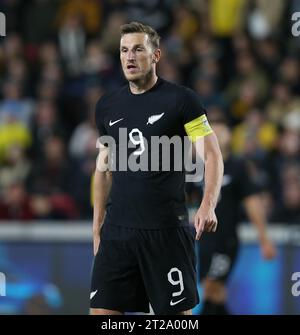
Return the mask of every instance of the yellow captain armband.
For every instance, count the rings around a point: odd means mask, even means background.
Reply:
[[[206,136],[212,133],[213,131],[208,122],[206,115],[204,114],[185,124],[184,125],[185,130],[190,140],[194,143],[197,139],[197,138]]]

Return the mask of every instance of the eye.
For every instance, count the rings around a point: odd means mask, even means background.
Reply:
[[[144,49],[141,47],[139,47],[135,50],[139,51],[143,51]]]

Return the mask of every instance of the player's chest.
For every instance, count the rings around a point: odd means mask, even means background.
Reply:
[[[150,139],[154,136],[160,137],[165,136],[171,137],[175,135],[181,135],[181,124],[179,114],[176,109],[172,108],[169,106],[155,106],[151,105],[146,107],[145,105],[138,108],[137,107],[131,108],[119,108],[107,114],[104,120],[105,125],[108,135],[112,136],[118,142],[121,134],[123,139],[125,132],[130,137],[131,133],[139,134],[145,138]]]

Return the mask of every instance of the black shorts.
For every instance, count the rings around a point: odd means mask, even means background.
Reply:
[[[197,262],[198,278],[201,282],[202,280],[207,279],[217,280],[222,282],[226,282],[230,274],[237,256],[238,248],[238,239],[235,232],[232,234],[227,236],[214,233],[203,233],[197,245]]]
[[[94,261],[92,273],[90,304],[91,308],[101,308],[126,312],[149,312],[149,302],[155,314],[172,314],[191,309],[199,303],[196,281],[196,262],[194,234],[190,231],[189,227],[168,228],[153,230],[135,229],[116,226],[105,223],[101,230],[101,240],[100,247]]]

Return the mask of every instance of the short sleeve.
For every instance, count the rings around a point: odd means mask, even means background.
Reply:
[[[108,135],[104,125],[103,114],[104,116],[103,103],[103,97],[97,102],[95,110],[95,122],[100,136]]]
[[[95,122],[99,133],[99,137],[97,143],[97,147],[101,147],[103,144],[106,148],[107,146],[107,142],[102,140],[101,141],[102,137],[103,136],[107,135],[107,131],[104,124],[104,109],[103,98],[102,96],[96,105],[95,112]]]
[[[183,117],[184,128],[186,133],[189,137],[192,142],[195,142],[197,138],[207,136],[213,132],[209,124],[207,117],[206,112],[200,100],[200,98],[195,92],[188,88],[184,88],[183,105],[182,109]]]

